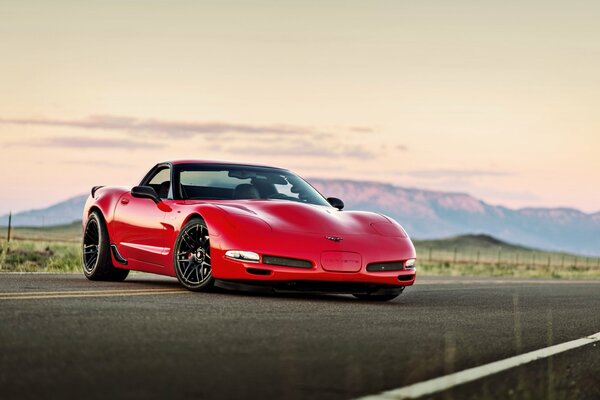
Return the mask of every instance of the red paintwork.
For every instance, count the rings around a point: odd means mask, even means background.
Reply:
[[[281,200],[164,200],[156,205],[152,200],[132,197],[127,187],[102,187],[89,197],[84,208],[83,222],[84,226],[91,211],[95,209],[100,211],[105,219],[111,244],[115,244],[123,257],[129,261],[125,267],[113,259],[114,267],[175,276],[172,250],[180,229],[192,217],[201,216],[208,226],[211,246],[212,273],[215,278],[227,280],[258,280],[262,281],[303,280],[374,283],[401,286],[408,286],[414,284],[415,270],[367,272],[366,265],[373,262],[402,261],[416,257],[414,246],[404,230],[394,221],[376,213],[353,211],[339,211],[333,207],[313,205]],[[226,250],[249,250],[259,254],[311,260],[314,268],[308,269],[242,262],[225,258]],[[246,272],[246,267],[272,270],[271,275],[256,275]],[[206,161],[181,160],[173,163],[210,163]],[[343,237],[339,242],[327,240],[326,236]],[[409,276],[400,282],[399,275]]]

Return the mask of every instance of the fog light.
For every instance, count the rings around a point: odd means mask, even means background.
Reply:
[[[225,253],[226,258],[227,257],[238,261],[251,262],[259,262],[260,260],[260,256],[256,253],[248,251],[232,250],[230,250]]]
[[[416,259],[407,259],[405,263],[405,268],[408,269],[412,269],[414,268],[416,263]]]

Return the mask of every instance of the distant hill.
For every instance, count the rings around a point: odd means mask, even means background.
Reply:
[[[468,234],[487,234],[506,242],[543,249],[590,255],[600,255],[600,213],[588,214],[575,209],[563,208],[534,208],[512,209],[505,207],[491,205],[464,193],[441,192],[402,187],[377,182],[330,179],[310,179],[311,183],[327,196],[341,197],[344,201],[347,209],[367,210],[382,213],[395,219],[402,224],[413,238],[420,239],[440,238]],[[13,225],[18,226],[45,226],[67,224],[80,219],[87,194],[74,197],[46,208],[17,213],[13,217]],[[0,217],[0,225],[5,226],[7,222],[7,215]]]
[[[418,243],[421,247],[434,246],[439,249],[451,251],[455,248],[500,249],[504,249],[512,251],[539,251],[535,249],[506,242],[486,234],[466,234],[439,239],[415,239],[415,243]]]
[[[49,226],[69,224],[82,219],[83,208],[88,195],[86,194],[73,197],[45,208],[35,209],[13,214],[12,222],[13,226],[29,226],[34,227]],[[8,215],[4,215],[0,217],[0,226],[8,226]]]

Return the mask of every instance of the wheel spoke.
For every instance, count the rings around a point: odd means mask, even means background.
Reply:
[[[182,232],[179,246],[176,250],[176,255],[177,268],[179,275],[183,282],[190,285],[199,285],[210,277],[211,273],[209,235],[206,227],[201,224],[195,224]]]
[[[193,273],[195,269],[195,266],[190,266],[186,271],[186,273],[184,275],[184,279],[189,280],[189,278]],[[187,273],[189,270],[189,274]]]
[[[201,241],[201,243],[203,247],[207,244],[209,240],[209,236],[207,234],[205,237],[204,235]]]
[[[192,252],[199,247],[197,242],[189,235],[189,232],[185,232],[182,237],[183,241],[188,246],[188,250],[192,251]]]
[[[89,257],[88,261],[86,263],[86,267],[89,269],[87,270],[91,270],[95,264],[97,259],[97,254],[93,254],[93,255]]]
[[[182,275],[185,276],[186,276],[188,271],[191,267],[191,264],[188,263],[185,267],[184,265],[185,270],[183,272],[182,270]]]

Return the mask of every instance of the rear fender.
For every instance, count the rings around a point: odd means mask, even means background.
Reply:
[[[122,195],[130,191],[128,188],[118,187],[94,187],[84,206],[82,222],[84,227],[91,212],[96,210],[101,213],[107,226],[109,237],[114,235],[112,230],[115,210],[117,204]]]

